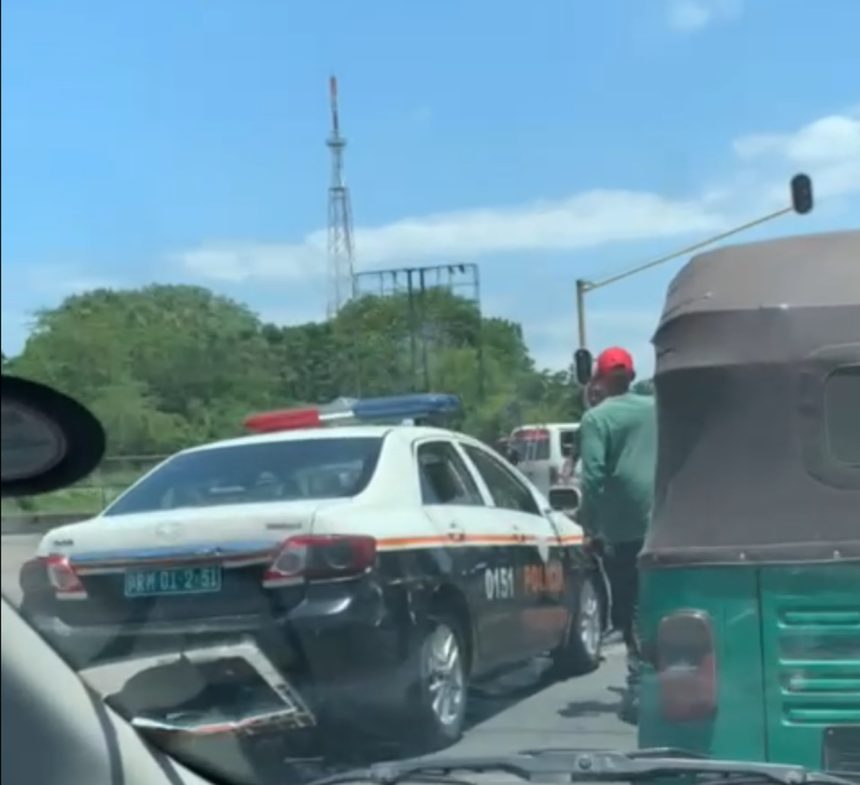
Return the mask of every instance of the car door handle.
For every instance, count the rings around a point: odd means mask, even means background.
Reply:
[[[460,542],[465,539],[465,533],[463,529],[455,522],[449,523],[448,534],[449,539]]]

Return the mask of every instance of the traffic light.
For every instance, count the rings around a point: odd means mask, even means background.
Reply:
[[[584,385],[588,383],[592,377],[593,363],[593,358],[591,353],[588,349],[580,348],[574,353],[574,362],[576,378],[580,385]]]
[[[813,208],[813,195],[812,182],[809,176],[802,174],[798,174],[791,179],[791,194],[792,206],[795,212],[802,215],[810,212]]]

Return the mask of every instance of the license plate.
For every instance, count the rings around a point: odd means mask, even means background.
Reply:
[[[137,597],[218,592],[221,588],[221,568],[218,564],[208,566],[131,571],[125,573],[125,597]]]

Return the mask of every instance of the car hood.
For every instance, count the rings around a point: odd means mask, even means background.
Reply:
[[[290,536],[311,532],[316,514],[321,510],[349,504],[349,499],[328,500],[303,500],[274,504],[235,505],[216,507],[189,508],[113,516],[100,516],[86,521],[62,526],[50,531],[43,537],[37,552],[41,556],[52,554],[72,555],[110,553],[117,556],[145,550],[146,554],[192,550],[216,544],[235,552],[260,550],[273,546]]]

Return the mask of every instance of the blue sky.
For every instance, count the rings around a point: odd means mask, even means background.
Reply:
[[[543,366],[563,367],[573,351],[573,280],[611,273],[782,205],[788,178],[799,169],[814,176],[820,203],[812,217],[788,217],[746,237],[850,227],[860,223],[860,4],[854,0],[482,0],[294,2],[287,0],[151,0],[143,4],[104,0],[2,0],[2,346],[8,354],[21,350],[33,311],[93,285],[127,287],[155,281],[200,283],[248,303],[265,318],[287,324],[322,318],[325,308],[324,230],[329,169],[327,79],[333,71],[340,78],[347,179],[352,190],[359,269],[455,261],[480,262],[484,312],[522,321],[532,353]],[[674,264],[591,295],[589,325],[593,346],[622,343],[632,348],[646,374],[652,363],[648,344]]]

